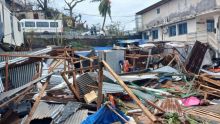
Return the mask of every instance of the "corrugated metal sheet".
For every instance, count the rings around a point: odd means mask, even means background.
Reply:
[[[0,78],[0,92],[1,94],[4,90],[4,86],[3,85],[1,75]]]
[[[89,72],[87,73],[86,73],[77,78],[77,85],[80,91],[80,95],[82,96],[86,94],[91,92],[91,88],[90,88],[86,85],[98,86],[98,83],[89,75],[93,75],[89,73],[91,73],[93,72]]]
[[[60,119],[57,120],[59,121],[55,122],[59,124],[65,122],[66,120],[67,119],[77,111],[82,105],[82,103],[78,102],[68,102],[66,106],[64,107],[64,111],[63,111],[61,116]]]
[[[45,54],[53,50],[52,49],[51,47],[48,48],[46,48],[38,51],[32,52],[30,54],[30,50],[28,53],[27,51],[27,55],[38,55]],[[29,58],[27,57],[14,57],[16,58],[13,57],[9,59],[12,59],[10,60],[9,60],[9,64],[13,64],[18,62],[27,60]],[[6,63],[3,61],[4,62],[0,62],[0,68],[6,67],[5,66]],[[5,57],[0,57],[2,59],[0,60],[5,60]]]
[[[88,110],[80,110],[78,111],[67,119],[64,123],[65,124],[81,124],[88,116]]]
[[[28,83],[22,86],[12,90],[5,92],[1,93],[0,96],[0,101],[1,101],[6,98],[10,97],[24,89],[32,85],[33,84],[34,84],[49,76],[53,75],[53,74],[57,72],[51,72],[50,74],[43,76]]]
[[[35,74],[36,67],[35,66],[36,63],[30,63],[32,64],[28,64],[20,66],[14,68],[10,68],[9,71],[9,80],[12,85],[13,88],[17,88],[33,80],[33,77]],[[5,70],[0,70],[0,72],[1,76],[5,77]]]
[[[169,98],[165,99],[161,99],[156,103],[157,105],[158,106],[164,110],[166,112],[172,113],[176,113],[181,116],[183,115],[183,112],[180,104],[176,98]],[[159,113],[160,112],[156,109],[155,108],[155,113]]]
[[[103,82],[103,86],[102,91],[103,94],[112,93],[120,93],[124,92],[124,90],[120,85],[109,83]]]
[[[40,102],[35,112],[32,117],[32,120],[37,119],[52,118],[52,119],[56,118],[60,113],[61,115],[61,113],[64,109],[64,105],[62,104],[48,104],[44,102]]]

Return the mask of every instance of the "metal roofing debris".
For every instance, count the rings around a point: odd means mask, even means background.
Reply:
[[[0,93],[4,92],[4,86],[3,85],[1,75],[0,77]]]
[[[156,97],[152,95],[148,94],[138,90],[132,89],[132,92],[140,98],[144,100],[146,100],[146,99],[154,102],[155,100],[156,102]]]
[[[158,69],[153,70],[150,72],[164,73],[171,73],[180,74],[178,73],[180,72],[175,69],[169,66],[166,66],[162,67]]]
[[[57,124],[58,122],[59,124],[65,122],[66,119],[69,118],[70,118],[70,116],[74,114],[82,105],[82,103],[78,102],[68,102],[66,106],[64,107],[64,111],[63,111],[61,116],[59,120],[58,118]]]
[[[53,50],[51,49],[53,48],[49,47],[38,51],[27,54],[28,55],[38,55],[45,54]],[[9,64],[13,64],[18,62],[27,60],[29,58],[27,57],[19,57],[15,58],[11,60],[9,60]],[[0,62],[0,68],[6,67],[5,66],[6,63],[5,62]]]
[[[88,110],[80,110],[78,111],[67,119],[64,123],[65,124],[74,124],[72,123],[77,124],[81,124],[88,116]]]
[[[48,77],[54,74],[56,72],[53,72],[49,74],[36,79],[22,86],[12,90],[5,92],[4,92],[0,94],[0,101],[1,101],[6,98],[10,97],[15,94],[28,87],[42,80],[43,79]]]
[[[87,85],[98,86],[98,83],[94,80],[93,79],[90,75],[91,74],[88,74],[93,72],[90,72],[86,73],[82,75],[76,79],[77,85],[80,91],[80,95],[82,96],[86,94],[91,92],[91,88],[87,87],[89,86]]]
[[[143,74],[137,75],[139,74],[135,75],[134,74],[132,75],[126,75],[120,76],[123,81],[130,82],[142,80],[149,79],[158,79],[157,75],[156,77],[157,74]]]
[[[63,112],[64,106],[63,104],[48,104],[44,102],[40,102],[37,108],[32,117],[32,120],[37,119],[51,118],[53,119],[57,117],[59,115],[57,114],[61,114],[62,110]]]
[[[29,63],[31,64],[27,64],[13,68],[10,68],[9,71],[9,79],[13,86],[13,88],[17,88],[24,85],[25,84],[31,81],[32,81],[36,71],[36,67],[35,64],[37,63]],[[23,73],[20,73],[21,72]]]
[[[180,104],[176,98],[168,98],[166,99],[161,99],[156,103],[157,105],[158,106],[164,110],[166,112],[172,113],[176,113],[180,116],[184,115],[183,114],[183,111]],[[159,113],[160,112],[156,109],[155,108],[155,113]]]
[[[120,85],[116,84],[109,83],[103,82],[103,86],[102,91],[103,94],[112,93],[120,93],[124,92],[124,90]]]
[[[141,73],[137,74],[133,74],[121,75],[120,77],[123,81],[130,82],[142,80],[147,79],[158,79],[157,75],[156,77],[157,74],[151,74],[147,73],[149,74],[145,73]],[[110,79],[115,82],[116,82],[116,80],[109,72],[104,70],[103,72],[104,76]]]

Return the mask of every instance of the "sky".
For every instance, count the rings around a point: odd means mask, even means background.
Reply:
[[[157,2],[161,0],[111,0],[111,9],[112,21],[117,22],[121,22],[121,27],[122,27],[126,30],[131,30],[135,28],[135,13]],[[91,2],[91,0],[87,0],[85,1],[80,3],[74,8],[73,13],[75,14],[79,14],[79,12],[82,16],[82,21],[87,21],[87,24],[90,26],[98,24],[102,24],[103,20],[99,13],[98,8],[99,3],[97,2]],[[68,13],[68,11],[64,10],[64,7],[67,8],[64,1],[62,0],[53,0],[52,2],[51,0],[50,6],[57,8],[62,11],[66,13]],[[111,22],[110,18],[107,18],[106,23],[106,25],[110,24]]]

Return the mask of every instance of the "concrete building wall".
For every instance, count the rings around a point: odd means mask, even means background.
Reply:
[[[156,8],[150,11],[149,11],[142,15],[142,27],[137,27],[140,29],[145,30],[158,25],[161,24],[163,24],[165,20],[171,21],[181,17],[189,16],[190,15],[194,15],[208,10],[213,9],[216,7],[220,0],[173,0]],[[158,9],[160,9],[160,13],[158,15],[157,10]]]

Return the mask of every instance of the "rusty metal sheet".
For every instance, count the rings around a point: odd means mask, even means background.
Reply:
[[[177,113],[180,117],[181,116],[183,115],[183,111],[179,102],[178,103],[178,99],[174,98],[169,98],[165,99],[162,99],[157,102],[156,105],[163,109],[165,112],[173,113]],[[154,113],[160,113],[159,111],[155,109]]]

